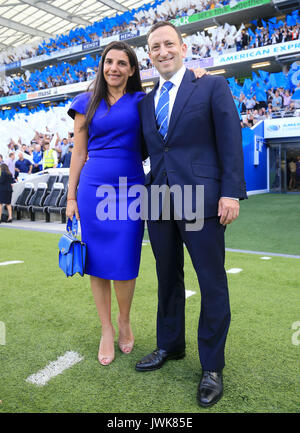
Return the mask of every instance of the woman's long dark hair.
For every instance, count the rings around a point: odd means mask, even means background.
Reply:
[[[10,175],[11,175],[11,173],[8,166],[6,165],[8,164],[2,163],[0,164],[1,172],[5,172]]]
[[[109,109],[111,105],[109,101],[109,97],[107,85],[103,72],[105,58],[109,51],[113,49],[125,52],[128,58],[131,67],[134,67],[134,74],[130,77],[128,79],[125,89],[125,93],[131,93],[139,91],[143,91],[139,71],[138,59],[133,49],[125,42],[115,41],[117,42],[111,42],[105,49],[102,55],[97,74],[95,79],[88,88],[88,92],[91,92],[91,96],[86,116],[84,127],[88,128],[89,125],[102,99],[104,99]]]

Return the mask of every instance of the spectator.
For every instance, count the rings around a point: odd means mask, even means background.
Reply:
[[[249,98],[246,98],[244,102],[246,109],[246,110],[250,110],[255,108],[257,103],[255,96],[253,96]]]
[[[64,154],[61,161],[63,165],[61,166],[64,168],[69,168],[70,166],[71,159],[72,155],[73,145],[69,145],[68,150],[68,152]]]
[[[63,162],[63,158],[67,153],[69,149],[70,144],[67,138],[63,138],[62,142],[61,143],[61,162]]]
[[[12,140],[11,141],[8,145],[7,148],[8,146],[8,156],[10,152],[15,152],[18,148]]]
[[[294,116],[296,111],[295,112],[295,107],[294,103],[291,103],[289,106],[285,107],[284,116],[285,117],[292,117]]]
[[[297,156],[296,167],[296,188],[297,186],[300,191],[300,156]]]
[[[250,39],[249,35],[244,28],[242,31],[242,36],[241,41],[242,49],[248,48],[249,43]]]
[[[21,149],[20,149],[23,153],[27,153],[26,154],[31,156],[31,154],[27,145],[26,144],[22,144]]]
[[[56,156],[56,161],[57,159],[56,166],[59,162],[60,163],[62,155],[62,149],[61,140],[58,133],[56,133],[56,140],[54,134],[51,141],[47,139],[44,140],[44,144],[49,143],[49,148],[54,150],[55,151],[54,153]]]
[[[19,173],[26,173],[31,174],[32,172],[33,165],[32,164],[28,159],[24,158],[23,153],[21,152],[19,152],[18,159],[15,164],[16,177],[20,176],[19,175]]]
[[[11,172],[13,179],[15,178],[15,154],[14,152],[10,152],[8,157],[6,161],[5,161],[8,167],[10,172]]]
[[[39,144],[37,144],[35,145],[35,149],[33,152],[33,166],[32,173],[36,173],[37,172],[42,171],[43,167],[42,163],[43,157],[43,153]]]
[[[279,90],[277,90],[276,89],[275,94],[271,93],[272,97],[272,109],[276,111],[280,110],[282,106],[282,98],[279,93]]]
[[[296,189],[296,163],[294,159],[292,159],[289,163],[290,176],[289,185],[289,189],[292,190]]]
[[[261,120],[265,120],[267,118],[266,111],[264,107],[263,107],[259,109],[258,112],[257,120],[259,121]]]
[[[3,157],[0,153],[0,163],[1,165],[3,161]]]
[[[44,144],[43,164],[43,168],[44,170],[48,168],[56,168],[58,163],[58,158],[55,149],[50,149],[50,143],[46,141]]]
[[[3,163],[2,163],[0,167],[1,174],[0,177],[0,223],[2,220],[2,205],[6,205],[8,212],[8,218],[7,223],[11,223],[12,221],[12,208],[11,203],[12,191],[12,187],[13,179],[10,171],[7,165]]]
[[[68,132],[68,144],[70,145],[74,145],[74,133],[72,132]]]
[[[291,97],[292,97],[289,90],[285,90],[284,92],[283,89],[280,93],[281,96],[283,100],[283,108],[285,108],[290,105],[291,101]]]

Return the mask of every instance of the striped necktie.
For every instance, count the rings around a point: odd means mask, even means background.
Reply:
[[[165,140],[167,135],[168,129],[169,102],[169,91],[172,87],[174,85],[170,81],[166,81],[161,88],[160,95],[156,109],[155,113],[156,117],[156,121],[158,130],[163,139],[164,140]]]

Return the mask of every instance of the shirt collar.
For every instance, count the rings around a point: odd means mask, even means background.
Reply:
[[[180,85],[186,70],[186,68],[183,64],[182,67],[168,80],[166,80],[162,77],[160,77],[159,83],[158,92],[160,92],[161,88],[166,81],[169,81],[173,83],[173,87],[179,87]]]

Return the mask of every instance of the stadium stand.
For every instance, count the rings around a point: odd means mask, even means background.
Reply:
[[[41,208],[42,207],[47,196],[47,183],[41,182],[38,185],[37,189],[27,203],[23,205],[18,205],[18,211],[24,211],[28,214],[25,216],[30,216],[31,221],[35,221],[35,215],[32,211],[32,208],[35,207]]]
[[[21,210],[26,209],[27,206],[30,200],[34,193],[34,186],[31,182],[26,182],[23,190],[18,197],[15,204],[11,206],[15,212],[16,210],[17,215],[17,219],[20,220],[21,218]]]
[[[56,175],[50,175],[47,181],[47,194],[49,194],[52,190],[54,185],[58,180],[58,176]]]
[[[244,50],[255,47],[263,47],[300,39],[299,11],[297,10],[290,15],[283,16],[284,20],[273,17],[267,22],[262,19],[259,20],[260,26],[256,19],[247,24],[247,29],[243,23],[238,30],[235,25],[231,25],[226,22],[223,26],[219,26],[189,35],[183,39],[190,48],[188,55],[190,59],[215,57],[228,52],[232,52]],[[0,88],[0,97],[49,88],[86,81],[90,81],[94,76],[97,70],[97,66],[100,60],[100,56],[94,56],[89,55],[77,62],[59,62],[55,65],[46,66],[43,70],[31,72],[27,70],[22,74],[18,74],[18,78],[6,77]],[[148,58],[146,47],[136,47],[136,51],[139,61],[140,69],[144,70],[152,67]]]
[[[45,217],[45,221],[48,222],[50,221],[48,209],[50,208],[48,207],[56,207],[58,204],[64,192],[64,187],[63,183],[55,182],[52,187],[52,188],[50,192],[45,199],[42,205],[33,205],[30,210],[31,210],[32,219],[33,221],[37,218],[35,214],[39,212],[43,214]]]
[[[49,206],[47,210],[46,217],[46,221],[49,222],[50,222],[50,218],[52,213],[55,214],[59,214],[61,218],[61,223],[66,223],[66,213],[67,199],[67,195],[68,191],[66,190],[62,196],[59,202],[56,206]]]

